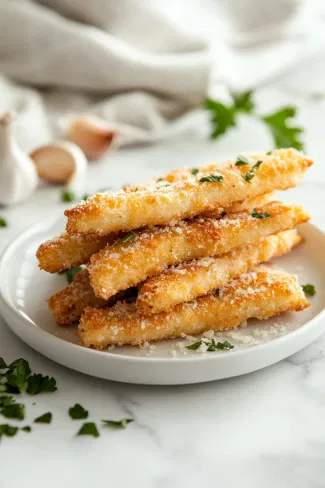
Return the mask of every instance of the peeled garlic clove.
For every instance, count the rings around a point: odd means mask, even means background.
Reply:
[[[8,205],[18,203],[28,198],[35,190],[38,183],[38,179],[36,170],[32,160],[22,150],[18,145],[13,135],[13,123],[15,116],[13,111],[8,111],[0,120],[0,204]]]
[[[85,155],[79,147],[69,142],[63,141],[57,141],[44,145],[34,150],[30,155],[36,166],[39,177],[40,178],[48,182],[62,184],[71,184],[72,182],[84,177],[87,169],[87,161]]]
[[[82,116],[84,117],[79,117],[72,120],[67,128],[67,138],[79,146],[89,159],[97,159],[106,151],[111,147],[112,148],[116,143],[117,135],[117,131],[110,126],[106,121],[95,116]]]

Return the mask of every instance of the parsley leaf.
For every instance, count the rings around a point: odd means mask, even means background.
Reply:
[[[258,160],[256,164],[242,177],[248,182],[250,182],[251,179],[255,176],[255,172],[260,166],[263,162],[262,160]]]
[[[207,347],[207,351],[209,352],[213,352],[217,350],[229,350],[234,348],[234,346],[229,342],[227,340],[223,342],[217,342],[213,339],[209,341],[200,340],[185,347],[188,349],[193,350],[197,350],[204,343]]]
[[[22,358],[16,360],[8,366],[9,370],[6,374],[7,378],[7,383],[11,386],[18,389],[20,392],[23,391],[27,379],[31,372],[28,362]]]
[[[0,217],[0,228],[3,227],[7,227],[7,222],[4,218]]]
[[[35,419],[34,418],[34,423],[47,423],[47,424],[51,423],[52,419],[52,413],[48,412],[40,416]]]
[[[234,106],[230,106],[209,98],[205,100],[204,106],[210,113],[210,119],[212,130],[210,135],[211,139],[215,139],[222,135],[230,128],[236,126],[235,111]]]
[[[28,377],[27,381],[27,385],[26,392],[31,395],[36,395],[43,392],[55,392],[57,389],[56,385],[56,381],[53,377],[45,376],[41,374],[34,374]]]
[[[76,403],[74,406],[69,409],[69,416],[73,419],[85,419],[89,416],[88,415],[89,412],[83,408],[80,404]]]
[[[0,397],[0,408],[8,406],[14,403],[15,401],[12,395],[5,395]]]
[[[125,429],[126,427],[129,423],[134,421],[133,419],[129,418],[125,418],[118,421],[108,420],[102,420],[105,426],[121,429]]]
[[[12,437],[12,436],[16,435],[17,431],[18,431],[18,427],[12,426],[8,424],[0,424],[0,439],[4,436]]]
[[[215,175],[211,174],[210,175],[203,177],[198,181],[201,182],[217,182],[219,183],[223,181],[223,176],[219,175]]]
[[[314,285],[310,284],[305,284],[307,285],[302,285],[303,290],[306,295],[313,296],[316,294],[316,290]]]
[[[199,173],[199,169],[197,168],[193,168],[191,172],[193,176],[194,175],[195,175]]]
[[[303,131],[302,128],[290,125],[289,126],[290,119],[296,116],[296,107],[292,106],[287,106],[281,108],[275,112],[271,114],[262,117],[262,120],[267,124],[270,129],[273,136],[274,141],[277,148],[282,148],[293,147],[299,150],[303,150],[303,144],[300,138]]]
[[[252,217],[259,219],[263,219],[267,218],[271,216],[268,212],[263,213],[259,213],[256,208],[254,208],[252,213]]]
[[[91,195],[85,194],[84,194],[81,199],[82,200],[86,201],[90,196]]]
[[[25,407],[23,404],[17,403],[13,403],[3,407],[0,411],[0,413],[5,417],[11,419],[23,420],[25,417]]]
[[[136,236],[135,234],[131,233],[129,234],[128,234],[117,241],[119,243],[126,243],[134,240]]]
[[[249,159],[246,156],[242,155],[238,155],[237,160],[235,164],[236,166],[249,165],[250,163]]]
[[[61,193],[61,202],[66,203],[68,203],[73,202],[77,200],[76,195],[71,191],[67,190],[63,190]]]
[[[26,427],[22,427],[21,430],[25,432],[30,433],[32,429],[31,428],[30,426],[24,426]]]
[[[0,358],[0,369],[7,369],[7,366],[3,358],[1,356]]]
[[[100,435],[97,428],[96,424],[94,422],[90,422],[88,423],[84,423],[76,435],[78,436],[85,435],[89,435],[97,438]]]
[[[255,107],[255,105],[252,99],[253,91],[251,90],[247,90],[249,91],[241,92],[237,92],[231,91],[230,94],[233,100],[233,108],[240,112],[251,113]]]
[[[165,180],[161,177],[159,178],[157,178],[156,182],[159,182]]]
[[[67,280],[70,285],[73,281],[77,273],[81,271],[83,269],[79,266],[73,266],[73,267],[61,271],[57,274],[66,274]]]

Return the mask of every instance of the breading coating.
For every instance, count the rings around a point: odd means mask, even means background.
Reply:
[[[110,309],[101,309],[87,308],[82,315],[79,327],[79,336],[82,345],[98,349],[102,349],[114,344],[121,345],[126,344],[139,345],[146,341],[157,341],[165,339],[179,337],[183,334],[190,335],[201,333],[208,330],[220,330],[238,327],[242,322],[250,318],[265,319],[285,311],[301,311],[309,306],[296,277],[285,274],[283,271],[260,265],[249,272],[232,281],[219,291],[219,295],[212,293],[189,302],[178,305],[170,313],[162,312],[158,314],[146,316],[137,311],[135,304],[128,304],[120,302]]]
[[[245,272],[250,268],[256,265],[288,252],[302,240],[296,230],[291,230],[269,236],[256,243],[239,247],[221,256],[204,258],[180,264],[170,268],[144,282],[140,289],[136,303],[138,310],[144,314],[151,314],[169,310],[179,304],[209,293],[211,290],[225,286],[227,282]]]
[[[83,311],[87,306],[96,307],[103,307],[107,305],[107,301],[96,297],[93,292],[89,279],[89,273],[87,269],[84,269],[75,275],[73,282],[47,299],[49,309],[59,325],[69,325],[79,320]]]
[[[248,212],[230,215],[220,219],[198,217],[192,220],[176,222],[167,226],[141,230],[130,234],[127,242],[117,242],[105,248],[92,256],[89,267],[91,283],[96,296],[106,299],[120,291],[136,285],[147,278],[158,274],[169,266],[176,265],[184,261],[226,253],[232,249],[246,244],[253,243],[260,239],[269,235],[293,228],[309,219],[308,214],[301,205],[286,205],[280,202],[273,202],[257,209],[261,213],[271,215],[265,219],[255,218]]]
[[[108,307],[113,305],[119,300],[130,300],[134,301],[136,296],[135,290],[131,289],[123,291],[112,297],[111,297],[109,301],[96,297],[90,284],[88,269],[84,269],[75,275],[73,282],[61,290],[50,296],[47,300],[49,309],[59,325],[69,325],[79,320],[84,309],[89,306],[97,308],[102,307]]]
[[[208,211],[229,207],[232,203],[242,201],[275,190],[284,190],[297,185],[302,179],[308,167],[312,165],[312,160],[293,149],[282,149],[273,151],[270,155],[262,154],[250,156],[251,166],[236,166],[234,161],[224,168],[220,168],[220,165],[210,166],[210,172],[219,176],[219,182],[201,181],[200,173],[174,183],[151,189],[145,189],[133,192],[121,191],[112,195],[98,194],[73,208],[66,210],[64,214],[68,217],[67,232],[73,233],[106,235],[121,230],[130,230],[150,225],[163,225],[175,220],[190,218]],[[250,180],[245,179],[245,176],[259,160],[263,161]],[[206,174],[202,168],[202,174]]]
[[[39,262],[39,268],[50,273],[56,273],[65,269],[87,263],[92,255],[97,252],[108,244],[116,239],[116,235],[112,236],[99,236],[91,234],[85,236],[77,235],[70,235],[65,232],[58,237],[45,242],[40,245],[37,251],[36,256]]]
[[[257,207],[260,207],[275,200],[275,192],[269,192],[269,193],[248,199],[241,202],[237,202],[233,203],[230,207],[222,208],[221,209],[208,212],[201,215],[205,217],[220,218],[225,215],[230,215],[228,214],[250,211]]]

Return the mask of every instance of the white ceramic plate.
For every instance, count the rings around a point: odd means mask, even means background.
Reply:
[[[310,224],[306,224],[301,227],[301,232],[305,238],[305,242],[288,255],[274,261],[288,271],[298,274],[301,284],[313,283],[318,293],[311,299],[312,307],[301,313],[289,313],[264,321],[252,320],[247,327],[218,334],[220,340],[228,340],[236,346],[233,350],[201,353],[179,348],[179,340],[158,342],[154,350],[125,347],[117,348],[113,351],[96,351],[79,346],[74,327],[58,327],[48,311],[45,300],[50,294],[66,285],[66,278],[62,275],[50,275],[38,269],[35,253],[40,243],[60,233],[64,225],[63,220],[57,221],[50,220],[33,226],[17,237],[8,247],[2,257],[0,264],[0,307],[2,315],[13,332],[29,345],[52,360],[78,371],[102,378],[131,383],[165,385],[195,383],[230,377],[254,371],[275,363],[302,349],[316,339],[325,329],[324,303],[325,299],[325,234]]]

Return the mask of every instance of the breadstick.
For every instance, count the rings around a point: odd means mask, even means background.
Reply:
[[[126,344],[138,345],[146,341],[157,341],[165,339],[179,337],[183,334],[190,335],[202,333],[208,330],[220,330],[238,327],[242,322],[250,318],[265,319],[285,311],[298,311],[303,310],[309,306],[302,289],[299,285],[295,276],[290,276],[279,270],[273,270],[268,266],[259,266],[229,283],[218,294],[212,293],[192,301],[178,305],[170,313],[162,312],[158,314],[146,316],[137,311],[135,304],[128,304],[120,302],[110,309],[101,309],[87,308],[82,315],[79,327],[79,335],[81,343],[85,346],[101,349],[113,344],[121,345]]]
[[[159,227],[137,231],[126,236],[121,242],[117,242],[105,248],[92,256],[89,267],[91,283],[96,296],[106,299],[114,295],[119,291],[136,285],[151,276],[156,275],[169,266],[176,265],[184,261],[222,254],[242,245],[252,243],[269,235],[293,228],[309,219],[308,215],[301,205],[286,205],[280,202],[273,202],[256,210],[262,218],[255,218],[249,213],[232,214],[221,219],[215,219],[199,217],[189,221],[181,221],[173,226]]]
[[[242,246],[218,257],[203,258],[178,265],[168,269],[160,274],[149,279],[141,286],[136,303],[138,310],[144,314],[151,314],[169,310],[178,304],[192,300],[197,297],[208,293],[214,289],[223,287],[227,282],[245,272],[250,268],[256,265],[288,252],[302,240],[296,230],[290,230],[278,234],[269,236],[256,243]]]
[[[98,194],[64,213],[68,217],[67,232],[73,233],[106,235],[121,230],[129,230],[150,225],[163,225],[175,220],[190,218],[208,211],[228,207],[233,203],[264,194],[277,189],[282,190],[296,186],[302,179],[308,167],[312,165],[312,160],[293,149],[274,150],[270,155],[256,155],[249,158],[252,164],[248,166],[237,166],[233,163],[224,168],[217,169],[211,180],[206,181],[206,176],[202,179],[199,174],[195,175],[190,179],[154,189],[146,189],[135,192],[128,192],[122,191],[112,195]],[[261,165],[257,168],[258,161],[263,161]]]

